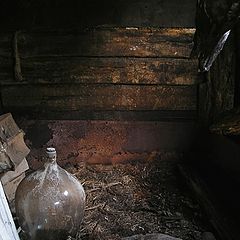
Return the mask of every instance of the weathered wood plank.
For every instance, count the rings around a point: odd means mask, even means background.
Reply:
[[[182,0],[180,6],[178,0],[153,0],[143,1],[145,0],[131,1],[123,0],[119,1],[105,0],[100,2],[95,0],[81,1],[72,0],[64,1],[58,1],[53,3],[43,4],[41,0],[19,4],[18,0],[12,0],[9,2],[0,2],[1,9],[0,22],[1,28],[10,29],[8,28],[16,29],[27,28],[48,27],[57,28],[62,27],[67,28],[71,26],[77,27],[82,26],[95,26],[106,23],[119,26],[155,26],[178,27],[194,26],[195,2],[191,0]]]
[[[0,55],[0,82],[7,81],[12,81],[13,79],[13,59],[9,57],[1,57]]]
[[[13,37],[13,33],[0,32],[0,57],[11,57],[12,51],[12,45]]]
[[[143,110],[196,110],[196,88],[193,86],[180,86],[176,87],[168,86],[152,86],[146,85],[142,86],[136,85],[126,85],[86,84],[65,84],[49,85],[46,84],[42,85],[16,85],[2,86],[2,91],[3,107],[9,110],[17,109],[44,110],[70,111],[79,110],[136,110],[134,111]]]
[[[27,1],[23,3],[19,4],[19,0],[13,0],[9,1],[0,1],[0,8],[1,12],[0,17],[0,23],[1,29],[30,29],[42,27],[58,29],[59,28],[65,28],[74,27],[79,28],[83,26],[98,26],[102,24],[106,24],[118,26],[148,26],[183,27],[194,26],[195,9],[196,3],[192,0],[170,0],[136,0],[132,1],[126,0],[117,1],[109,0],[96,1],[96,0],[79,1],[73,0],[48,2],[47,4],[43,4],[41,0]]]
[[[0,35],[0,82],[3,81],[9,81],[13,80],[13,62],[14,64],[13,55],[13,33],[5,32],[1,32]]]
[[[24,58],[26,57],[47,56],[124,56],[147,57],[189,57],[192,46],[193,29],[175,28],[162,29],[138,28],[115,28],[99,28],[88,30],[81,32],[34,32],[23,32],[19,34],[18,41],[20,56]]]
[[[21,63],[21,68],[24,81],[31,83],[62,83],[66,82],[77,83],[109,83],[142,84],[160,84],[183,85],[189,85],[197,83],[197,76],[196,71],[197,67],[195,61],[184,59],[152,59],[146,58],[142,59],[138,58],[59,58],[41,58],[37,60],[24,59]],[[3,84],[8,82],[12,82],[14,78],[13,65],[13,58],[0,58],[0,80]]]
[[[8,204],[3,188],[1,181],[0,184],[0,219],[1,233],[0,237],[7,240],[9,239],[16,240],[20,240],[15,224],[13,220],[11,212],[9,208]],[[2,234],[3,232],[3,236]]]
[[[85,58],[67,57],[61,58],[54,57],[46,58],[22,59],[21,66],[23,80],[30,83],[111,83],[134,84],[160,84],[183,85],[190,85],[196,83],[197,73],[197,65],[196,61],[184,59],[166,59],[144,58]]]

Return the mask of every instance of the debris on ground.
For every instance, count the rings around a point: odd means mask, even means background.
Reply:
[[[137,162],[125,164],[107,165],[90,165],[82,163],[78,166],[68,166],[67,169],[79,179],[84,186],[86,192],[87,198],[84,222],[77,236],[77,240],[97,240],[101,239],[114,240],[118,240],[139,234],[147,234],[160,233],[186,240],[202,240],[202,233],[209,230],[201,210],[196,202],[191,197],[188,190],[184,188],[184,184],[179,181],[181,179],[176,170],[178,159],[178,154],[162,154],[159,158],[148,162]]]

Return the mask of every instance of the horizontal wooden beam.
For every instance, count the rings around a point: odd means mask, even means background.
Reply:
[[[99,27],[101,28],[89,29],[84,31],[64,32],[49,31],[35,32],[22,32],[18,34],[18,48],[21,58],[44,56],[116,56],[149,57],[189,57],[192,46],[192,41],[194,30],[192,29],[176,28],[170,28],[166,29],[162,28],[119,28],[113,27],[109,28]]]
[[[12,33],[0,32],[0,57],[11,57],[13,45],[13,38],[14,34]]]
[[[28,109],[32,111],[44,110],[45,111],[51,110],[58,111],[93,110],[128,110],[132,111],[147,110],[196,110],[196,87],[192,86],[179,86],[175,87],[171,86],[127,85],[120,85],[94,84],[90,85],[86,84],[81,84],[33,85],[6,85],[2,86],[2,95],[3,107],[10,110],[17,109]]]
[[[7,57],[1,57],[0,55],[0,82],[13,81],[14,73],[13,66],[14,62],[13,58]]]
[[[91,58],[67,57],[63,58],[59,57],[50,57],[46,58],[23,59],[21,62],[21,71],[24,81],[30,83],[96,83],[129,84],[159,84],[182,85],[191,85],[196,83],[197,73],[197,65],[196,61],[184,59],[166,59],[144,58]],[[9,80],[6,77],[6,82]]]

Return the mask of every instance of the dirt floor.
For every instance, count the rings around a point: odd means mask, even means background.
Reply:
[[[137,234],[156,233],[163,233],[186,240],[200,240],[203,231],[208,231],[207,223],[198,205],[190,196],[188,189],[184,188],[177,171],[176,166],[178,159],[177,154],[162,154],[159,158],[146,163],[142,162],[135,162],[131,164],[103,165],[89,165],[83,164],[79,166],[70,166],[66,169],[74,174],[83,184],[86,192],[87,198],[85,217],[81,229],[78,234],[77,239],[87,240],[94,239],[102,239],[113,240]]]

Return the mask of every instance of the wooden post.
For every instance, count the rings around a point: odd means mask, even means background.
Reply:
[[[0,239],[9,240],[20,240],[19,236],[17,232],[16,227],[11,214],[6,198],[2,185],[1,181],[0,184]]]

